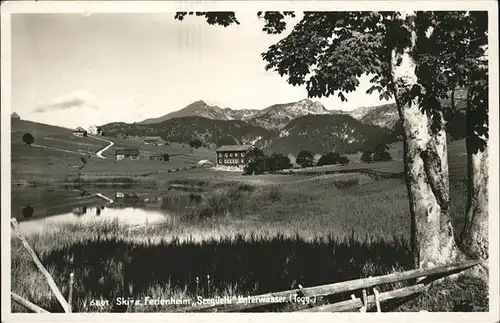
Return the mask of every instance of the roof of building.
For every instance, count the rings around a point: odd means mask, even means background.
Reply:
[[[222,146],[215,150],[218,152],[222,152],[239,151],[248,151],[248,150],[253,147],[250,145],[225,145],[227,146]]]
[[[139,149],[137,148],[117,148],[119,149],[115,149],[115,155],[139,155]]]
[[[200,164],[213,164],[211,161],[207,160],[201,160],[197,163]]]
[[[73,130],[76,132],[83,132],[86,130],[81,127],[78,127]]]
[[[15,112],[14,111],[11,115],[11,118],[20,118],[20,116]]]
[[[150,154],[150,156],[155,157],[160,157],[169,156],[169,154],[167,153],[152,153],[154,154]]]
[[[162,138],[158,136],[149,136],[151,137],[147,137],[143,140],[162,140]]]

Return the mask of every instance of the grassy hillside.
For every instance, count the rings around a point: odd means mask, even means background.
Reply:
[[[84,178],[92,179],[102,176],[134,176],[155,173],[185,167],[196,164],[201,159],[214,160],[215,152],[205,148],[191,150],[187,145],[175,144],[159,147],[144,145],[142,139],[134,139],[126,140],[108,137],[101,138],[112,140],[116,144],[102,155],[108,159],[100,159],[94,153],[107,146],[107,142],[89,137],[78,137],[73,135],[70,129],[21,120],[13,120],[11,131],[11,171],[13,183],[62,181],[76,178],[78,174],[78,168],[81,164],[81,156],[90,156],[81,172]],[[114,148],[138,148],[141,153],[168,153],[171,157],[169,162],[155,162],[147,160],[114,162]],[[31,147],[22,142],[23,133],[30,133],[35,137],[35,142]]]
[[[106,145],[104,142],[88,137],[85,138],[74,136],[71,129],[22,120],[12,120],[11,127],[11,165],[12,181],[14,182],[21,179],[26,180],[30,180],[38,178],[53,179],[60,179],[70,177],[76,175],[76,169],[80,164],[80,158],[85,155],[92,154],[101,149]],[[22,136],[26,133],[31,133],[35,139],[34,146],[28,146],[22,140]],[[53,149],[39,147],[38,145],[49,147]]]

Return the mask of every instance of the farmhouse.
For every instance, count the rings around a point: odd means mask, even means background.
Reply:
[[[99,127],[95,126],[97,125],[92,125],[87,129],[89,130],[87,130],[89,134],[96,135],[101,134],[99,133],[100,131]]]
[[[161,153],[163,154],[153,154],[149,156],[150,161],[151,160],[162,161],[169,161],[169,155],[165,153]]]
[[[123,148],[121,149],[115,149],[115,160],[125,160],[123,159],[138,160],[139,158],[139,149],[135,148]]]
[[[16,119],[20,120],[21,119],[19,115],[15,112],[14,111],[11,115],[11,119]]]
[[[146,137],[144,140],[144,144],[148,145],[161,146],[165,143],[164,142],[161,137],[155,136],[157,137]]]
[[[87,134],[87,131],[81,127],[77,127],[77,128],[73,130],[73,134],[77,136],[83,137],[84,136]]]
[[[250,145],[229,145],[220,147],[216,150],[217,156],[217,164],[227,166],[241,166],[247,164],[247,154],[253,146]]]

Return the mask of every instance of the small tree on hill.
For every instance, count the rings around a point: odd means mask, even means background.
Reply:
[[[190,147],[196,149],[201,147],[202,146],[202,142],[198,139],[194,139],[190,141],[189,144]]]
[[[203,144],[200,139],[195,138],[197,139],[193,139],[188,143],[190,147],[190,150],[192,153],[193,149],[197,149],[201,147]]]
[[[375,149],[373,153],[373,161],[376,162],[386,161],[390,161],[392,160],[392,156],[390,154],[388,150],[389,148],[387,145],[383,144],[378,144],[375,148]]]
[[[297,156],[296,161],[296,163],[300,165],[302,167],[309,167],[313,166],[314,160],[314,158],[311,152],[307,150],[301,150]]]
[[[25,133],[22,138],[23,142],[30,146],[35,142],[35,140],[33,136],[29,133]]]

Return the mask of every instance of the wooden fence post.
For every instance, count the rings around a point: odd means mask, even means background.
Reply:
[[[19,228],[19,224],[15,218],[11,218],[11,223],[12,227],[21,241],[23,245],[30,255],[38,268],[45,277],[52,291],[63,308],[66,313],[69,313],[69,306],[53,279],[49,272],[45,269],[43,265],[38,258],[36,254],[30,246],[22,234]]]
[[[360,312],[367,312],[368,304],[368,300],[367,293],[366,289],[363,289],[362,292],[362,298],[363,306],[360,308]]]
[[[373,289],[375,301],[376,303],[377,312],[381,312],[380,298],[378,290],[374,287]]]
[[[49,313],[48,311],[32,303],[20,296],[12,292],[11,293],[11,299],[15,302],[36,313]]]
[[[72,304],[73,292],[74,276],[74,272],[70,273],[69,287],[68,300],[69,309],[69,313],[72,313]]]

